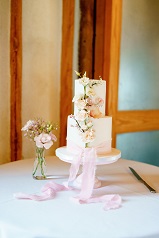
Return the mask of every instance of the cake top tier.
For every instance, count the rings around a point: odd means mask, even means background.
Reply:
[[[95,140],[95,136],[94,123],[92,119],[102,118],[105,117],[105,109],[106,87],[106,82],[101,79],[101,78],[98,80],[90,79],[86,76],[86,72],[82,75],[82,78],[80,74],[76,72],[76,73],[80,78],[77,80],[75,80],[75,95],[72,101],[74,102],[74,115],[69,116],[75,121],[75,125],[78,129],[84,143],[85,143],[85,147],[88,147],[88,143],[89,143]]]
[[[106,97],[106,81],[105,81],[101,79],[97,80],[98,79],[89,79],[88,77],[84,76],[76,80],[75,81],[75,95],[73,99],[74,105],[74,115],[76,115],[78,111],[82,109],[86,106],[91,112],[91,116],[94,117],[100,117],[105,116],[105,107],[106,101],[105,103]]]

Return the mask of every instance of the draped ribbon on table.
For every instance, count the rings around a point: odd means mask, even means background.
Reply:
[[[95,176],[96,164],[97,152],[99,152],[103,149],[104,143],[103,143],[97,147],[86,148],[82,148],[78,146],[71,142],[71,149],[72,153],[75,152],[75,158],[72,162],[70,169],[70,172],[68,181],[62,185],[55,183],[52,181],[47,183],[42,189],[42,195],[34,195],[22,193],[18,193],[14,194],[14,197],[20,199],[28,199],[32,200],[41,201],[55,198],[56,192],[67,190],[71,190],[72,188],[70,185],[76,178],[80,165],[82,165],[82,170],[81,190],[79,194],[75,197],[72,198],[74,201],[81,204],[86,203],[105,202],[104,209],[105,210],[113,209],[119,207],[121,203],[121,197],[117,194],[109,195],[105,195],[98,197],[92,197],[92,195],[94,184]]]
[[[72,163],[70,169],[70,173],[68,181],[68,184],[76,179],[77,174],[79,170],[80,165],[82,164],[83,168],[82,178],[81,185],[81,191],[80,195],[82,199],[86,199],[90,197],[92,192],[94,183],[95,171],[96,167],[95,162],[97,156],[96,154],[96,150],[93,148],[82,148],[73,143],[71,143],[71,148],[69,147],[74,155],[74,160],[73,158]]]
[[[96,154],[96,150],[93,148],[83,148],[85,149],[80,149],[81,150],[76,160],[73,161],[70,168],[70,175],[68,181],[68,186],[70,182],[74,181],[77,175],[79,168],[79,167],[81,163],[83,167],[81,185],[81,191],[79,195],[76,198],[80,200],[86,200],[91,197],[91,196],[93,189],[95,176],[96,164],[95,166]],[[79,150],[79,146],[78,148]]]
[[[16,193],[15,192],[14,197],[20,199],[25,199],[38,201],[42,201],[47,200],[54,199],[56,195],[56,192],[68,190],[72,189],[70,187],[70,189],[66,187],[63,185],[52,182],[54,181],[50,181],[44,185],[41,190],[42,194],[40,195],[32,194],[20,193],[22,192]]]
[[[85,200],[91,197],[91,196],[93,189],[95,176],[96,164],[97,153],[100,154],[104,153],[106,151],[110,152],[111,146],[111,141],[106,141],[102,143],[95,147],[91,147],[83,148],[76,145],[76,144],[69,140],[70,141],[67,141],[68,150],[72,152],[75,156],[76,155],[72,162],[70,169],[70,175],[68,181],[68,185],[69,183],[69,182],[75,180],[76,177],[81,163],[83,165],[83,169],[81,185],[81,191],[79,195],[76,197],[80,200]]]

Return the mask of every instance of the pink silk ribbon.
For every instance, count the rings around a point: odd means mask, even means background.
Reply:
[[[120,196],[117,194],[108,194],[110,195],[105,195],[97,197],[91,197],[88,199],[84,201],[85,200],[80,200],[75,198],[71,198],[73,201],[79,204],[96,203],[100,202],[105,203],[103,209],[106,210],[115,209],[120,207],[122,201],[121,200],[121,196]]]
[[[70,190],[70,188],[68,188],[63,185],[58,184],[53,182],[54,181],[51,181],[47,183],[42,187],[41,191],[42,193],[42,195],[31,194],[21,193],[15,193],[14,196],[15,198],[20,199],[26,199],[38,201],[42,201],[47,200],[54,199],[56,195],[56,192],[68,190]]]
[[[93,147],[94,148],[95,148],[98,155],[102,155],[110,152],[111,150],[111,140],[108,140],[103,142],[97,146]],[[81,151],[82,147],[77,146],[75,143],[70,140],[67,139],[67,150],[71,152],[71,153],[75,153],[75,155],[80,148]],[[76,150],[77,148],[77,152]]]
[[[79,168],[80,164],[84,165],[83,166],[83,169],[81,186],[81,190],[80,194],[75,198],[78,198],[80,200],[86,200],[91,197],[93,189],[95,176],[96,164],[97,153],[101,153],[106,146],[108,142],[104,142],[99,145],[95,147],[91,147],[83,148],[76,145],[76,144],[69,140],[70,141],[67,141],[69,145],[69,151],[70,149],[74,155],[75,153],[75,155],[70,168],[70,175],[68,180],[68,184],[76,178]]]
[[[70,168],[70,172],[68,182],[63,185],[57,184],[52,181],[46,184],[42,189],[42,195],[38,195],[21,193],[14,194],[14,197],[18,199],[28,199],[32,200],[41,201],[55,198],[57,192],[71,189],[70,184],[70,182],[73,182],[76,178],[80,165],[81,163],[83,167],[81,186],[81,190],[80,193],[76,197],[72,198],[75,202],[81,204],[88,203],[105,202],[104,209],[105,210],[113,209],[118,208],[121,204],[121,198],[118,194],[99,196],[101,197],[92,197],[92,195],[94,184],[96,166],[96,162],[97,154],[98,147],[94,148],[82,148],[72,143],[72,151],[76,152],[75,158],[72,163]],[[100,145],[99,148],[101,148]]]
[[[81,187],[81,191],[79,195],[76,197],[80,200],[86,200],[91,197],[94,185],[95,173],[96,166],[95,164],[96,156],[96,152],[94,148],[85,148],[84,151],[83,169],[82,176]]]
[[[83,164],[83,169],[81,187],[81,192],[78,196],[79,199],[84,200],[88,199],[91,196],[94,184],[95,172],[96,167],[95,163],[96,157],[96,152],[94,148],[84,148],[82,149],[81,147],[77,146],[74,144],[74,146],[72,146],[72,151],[76,151],[76,153],[78,152],[77,156],[76,157],[73,161],[70,168],[70,175],[68,180],[68,184],[69,186],[70,182],[74,181],[77,175],[79,168],[80,164]]]
[[[56,192],[62,191],[66,191],[71,189],[70,187],[69,189],[63,185],[58,184],[53,182],[54,181],[50,181],[42,187],[42,194],[40,195],[33,194],[19,193],[15,193],[14,196],[17,199],[25,199],[37,201],[43,201],[47,200],[54,199],[56,195]],[[121,204],[121,198],[120,196],[116,194],[111,194],[113,195],[105,195],[98,197],[90,197],[89,199],[85,200],[79,200],[77,197],[71,198],[75,203],[81,204],[94,203],[100,202],[104,203],[104,205],[103,209],[107,211],[107,210],[119,208]]]

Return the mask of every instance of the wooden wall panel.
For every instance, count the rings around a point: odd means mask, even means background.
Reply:
[[[62,33],[62,45],[61,66],[61,82],[60,103],[60,146],[62,146],[66,145],[66,140],[67,120],[67,116],[72,113],[72,84],[73,64],[73,43],[74,37],[73,39],[74,33],[74,0],[63,0],[63,12]]]
[[[10,58],[11,86],[10,98],[11,106],[11,112],[10,116],[11,120],[10,136],[11,152],[11,161],[13,161],[18,160],[22,158],[22,149],[21,116],[21,96],[22,74],[22,0],[11,0],[11,18],[10,39]]]

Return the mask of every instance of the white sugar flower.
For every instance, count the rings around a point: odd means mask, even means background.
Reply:
[[[21,130],[23,131],[27,131],[33,124],[34,126],[35,121],[33,120],[29,120],[24,126]]]
[[[90,120],[87,124],[87,127],[90,128],[93,126],[92,120],[91,122]]]
[[[76,102],[76,101],[84,99],[84,95],[82,94],[78,94],[74,96],[72,100],[72,102]]]
[[[95,137],[95,135],[94,130],[90,129],[90,130],[85,131],[87,132],[81,133],[82,139],[82,140],[84,143],[88,143],[94,141]]]
[[[87,125],[83,124],[82,126],[81,124],[81,129],[84,131],[88,128]]]
[[[41,135],[35,137],[34,140],[36,142],[36,146],[39,148],[43,148],[44,147],[46,149],[48,149],[53,145],[52,138],[49,134],[43,133],[39,134]]]
[[[102,78],[98,79],[100,80],[90,80],[89,82],[89,86],[92,87],[95,85],[97,86],[102,84],[103,82]]]
[[[83,85],[84,86],[88,85],[89,81],[89,78],[85,76],[79,79],[79,83]]]
[[[86,95],[91,97],[96,95],[96,94],[93,88],[87,87],[86,88]]]
[[[82,100],[80,99],[76,101],[75,104],[77,108],[81,110],[82,109],[84,109],[86,105],[86,102],[83,98]]]
[[[76,115],[76,120],[83,121],[87,119],[88,117],[88,112],[84,110],[80,110]]]

